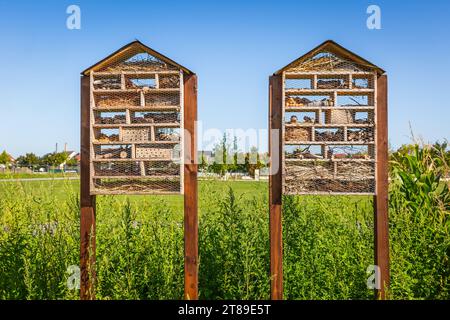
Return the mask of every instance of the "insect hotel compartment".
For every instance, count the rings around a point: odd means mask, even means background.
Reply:
[[[178,176],[180,175],[180,171],[181,169],[179,164],[171,162],[161,161],[145,161],[144,164],[145,175],[148,176]]]
[[[141,100],[139,92],[110,93],[96,92],[94,95],[95,105],[96,107],[108,110],[108,108],[115,108],[119,107],[123,108],[130,107],[137,107],[141,105]]]
[[[159,77],[159,88],[164,89],[172,89],[179,88],[180,86],[180,79],[179,75],[173,74],[160,74]]]
[[[97,176],[141,176],[141,170],[139,162],[133,161],[134,162],[128,161],[120,161],[116,162],[94,162],[94,174],[97,178]]]
[[[286,96],[285,103],[286,107],[309,107],[332,106],[333,102],[332,98],[328,95],[302,95],[290,94]]]
[[[179,145],[163,144],[140,144],[135,146],[135,155],[136,159],[156,159],[176,161],[180,161],[179,150]]]
[[[94,159],[128,159],[132,158],[132,147],[129,145],[94,145],[93,150],[94,148]]]
[[[361,94],[354,95],[346,94],[342,94],[337,96],[337,106],[348,106],[352,107],[365,106],[373,106],[373,97],[366,94],[367,95],[359,95]]]
[[[145,98],[145,106],[179,106],[180,104],[180,96],[179,92],[173,92],[167,91],[169,92],[148,92],[144,93]]]
[[[342,128],[327,128],[325,129],[321,128],[319,129],[315,129],[314,134],[314,141],[318,142],[321,141],[327,141],[325,142],[332,141],[344,141],[344,129]]]
[[[373,76],[363,75],[353,75],[352,80],[352,88],[357,89],[374,89],[374,78]]]
[[[304,76],[306,77],[298,78],[287,78],[285,81],[285,89],[312,89],[313,87],[313,77],[311,76]]]
[[[178,112],[132,112],[131,115],[131,123],[170,123],[179,124],[180,122],[180,113]]]
[[[285,130],[285,141],[289,142],[296,141],[310,141],[311,139],[311,128],[297,127],[292,126],[288,127],[288,125]]]
[[[349,77],[347,76],[331,75],[322,75],[317,77],[317,81],[316,88],[319,89],[338,89],[349,88]]]
[[[119,75],[95,75],[93,78],[93,86],[95,90],[117,90],[122,89],[122,83],[121,76]]]
[[[123,127],[122,132],[121,141],[132,142],[147,142],[151,141],[151,127]]]
[[[180,139],[180,129],[178,128],[174,128],[156,127],[155,130],[155,140],[158,141],[165,141],[178,142]]]
[[[141,89],[145,91],[146,90],[153,89],[157,87],[157,83],[155,77],[155,75],[139,75],[135,74],[137,75],[129,75],[125,76],[125,85],[126,89]]]
[[[114,142],[119,142],[120,140],[119,133],[119,129],[94,129],[95,135],[95,140],[98,142],[107,142],[105,143]]]
[[[95,124],[125,124],[126,122],[126,112],[106,112],[96,111],[95,113],[94,111]]]
[[[318,119],[320,116],[318,112],[286,112],[285,115],[285,123],[288,124],[292,125],[301,124],[311,124],[318,123]]]

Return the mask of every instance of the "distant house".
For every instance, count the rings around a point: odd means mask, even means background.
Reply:
[[[77,152],[73,151],[66,151],[66,152],[68,155],[68,160],[75,158],[78,154]]]
[[[59,166],[62,170],[66,164],[67,160],[70,160],[74,158],[79,162],[79,153],[78,153],[74,151],[64,151],[67,153],[68,157],[66,161],[66,162],[63,163]],[[78,159],[77,157],[78,155]]]
[[[16,160],[13,156],[8,153],[7,154],[9,158],[9,162],[13,164],[17,161]]]

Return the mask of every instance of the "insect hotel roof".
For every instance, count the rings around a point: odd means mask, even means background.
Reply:
[[[282,189],[284,194],[374,194],[376,179],[376,130],[378,125],[386,125],[376,123],[377,91],[377,78],[384,74],[384,70],[333,41],[328,40],[273,74],[282,76]]]
[[[89,77],[90,141],[90,194],[183,194],[183,162],[184,94],[183,79],[194,72],[138,41],[132,41],[82,72],[82,76]]]

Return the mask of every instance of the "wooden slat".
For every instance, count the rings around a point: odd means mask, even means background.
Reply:
[[[110,93],[119,94],[142,93],[146,94],[157,93],[170,93],[174,92],[175,93],[179,92],[179,88],[173,88],[161,89],[151,88],[149,89],[144,91],[143,89],[98,89],[94,90],[94,93],[99,94],[106,94]]]
[[[143,127],[162,127],[179,128],[181,123],[177,123],[173,122],[171,123],[140,123],[120,124],[93,124],[94,129],[95,128],[124,128]]]
[[[133,196],[134,195],[168,195],[179,196],[181,192],[177,191],[163,191],[153,190],[149,190],[147,191],[132,191]],[[125,190],[111,190],[93,189],[91,194],[100,195],[129,195],[131,191]]]
[[[147,112],[151,112],[170,111],[174,111],[179,112],[181,107],[177,106],[110,106],[108,107],[94,107],[93,109],[94,111],[105,112],[123,111],[130,110],[128,111]]]
[[[129,180],[134,180],[151,181],[155,181],[164,180],[162,181],[171,180],[178,180],[180,179],[180,175],[164,175],[158,176],[154,175],[154,176],[150,175],[142,176],[143,175],[136,176],[126,175],[122,176],[116,175],[117,176],[111,175],[113,176],[93,176],[93,179],[108,179]]]
[[[271,299],[280,301],[283,297],[283,279],[282,256],[282,163],[282,143],[281,138],[282,110],[282,76],[271,76],[269,80],[269,148],[270,164],[269,187],[270,225],[270,259],[271,281]]]
[[[285,162],[309,162],[313,163],[318,162],[318,163],[325,162],[370,162],[374,163],[376,161],[372,159],[357,159],[347,158],[345,159],[285,159]]]
[[[329,94],[348,95],[364,95],[375,92],[374,91],[374,89],[287,89],[285,94],[296,95],[325,95]]]
[[[308,123],[304,123],[298,122],[300,123],[287,123],[286,122],[285,127],[290,127],[299,128],[303,127],[304,128],[308,128],[312,127],[317,128],[349,128],[347,129],[356,128],[363,128],[372,127],[375,125],[371,124],[358,124],[354,123],[344,124],[326,124]]]
[[[179,141],[117,141],[105,142],[93,141],[92,144],[95,145],[121,145],[140,144],[146,144],[144,145],[153,144],[178,144],[181,142]]]
[[[179,159],[175,159],[155,158],[127,158],[123,159],[123,158],[114,159],[114,158],[103,159],[97,158],[99,159],[92,159],[93,162],[138,162],[142,161],[149,162],[172,162],[177,163],[181,160]]]
[[[142,76],[154,76],[160,74],[169,74],[178,75],[180,71],[176,70],[173,70],[175,71],[156,71],[152,72],[140,71],[127,71],[107,72],[94,72],[95,77],[96,76],[108,76],[121,75]]]
[[[95,232],[95,218],[96,214],[95,197],[91,195],[90,184],[90,95],[90,80],[89,76],[83,76],[81,79],[81,135],[80,147],[81,151],[80,158],[80,205],[81,209],[80,216],[80,270],[81,274],[80,285],[80,299],[84,300],[95,299],[95,291],[94,293],[96,275],[95,270],[96,251]]]
[[[381,274],[380,279],[381,288],[377,292],[377,297],[381,299],[386,299],[390,282],[389,261],[389,247],[388,224],[388,132],[388,116],[387,101],[388,97],[387,80],[387,75],[381,75],[377,81],[377,110],[376,108],[377,127],[376,140],[377,138],[376,151],[377,168],[376,173],[376,193],[374,201],[375,223],[375,265],[379,266]]]
[[[376,143],[374,142],[354,141],[284,141],[285,145],[327,145],[331,146],[338,145],[372,145]]]
[[[285,108],[285,112],[312,112],[316,111],[337,110],[345,110],[358,111],[367,112],[372,111],[376,108],[373,106],[331,106],[327,107],[323,106],[324,107],[318,106],[317,107],[311,106],[288,106],[286,107]]]
[[[185,287],[184,291],[185,299],[192,300],[198,299],[198,230],[197,177],[198,167],[197,163],[196,129],[195,129],[197,118],[197,75],[184,75],[184,111],[183,115],[184,119],[184,212],[184,257]]]

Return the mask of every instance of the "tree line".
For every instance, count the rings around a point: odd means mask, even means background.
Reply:
[[[230,143],[228,136],[224,133],[222,140],[213,147],[212,154],[214,155],[211,160],[206,157],[204,151],[201,152],[199,163],[199,171],[213,173],[223,176],[227,173],[238,173],[249,174],[250,176],[254,176],[256,170],[266,167],[268,162],[266,154],[262,156],[258,153],[258,149],[256,147],[252,147],[249,152],[243,152],[239,151],[237,143],[237,137],[233,137],[233,143]]]
[[[65,152],[55,152],[53,153],[48,153],[40,157],[33,153],[27,153],[18,157],[15,161],[14,165],[22,167],[33,167],[46,166],[56,167],[65,164],[69,166],[76,166],[78,161],[74,158],[69,159],[69,153]],[[10,155],[4,150],[0,155],[0,164],[8,166],[13,164],[11,160]]]

